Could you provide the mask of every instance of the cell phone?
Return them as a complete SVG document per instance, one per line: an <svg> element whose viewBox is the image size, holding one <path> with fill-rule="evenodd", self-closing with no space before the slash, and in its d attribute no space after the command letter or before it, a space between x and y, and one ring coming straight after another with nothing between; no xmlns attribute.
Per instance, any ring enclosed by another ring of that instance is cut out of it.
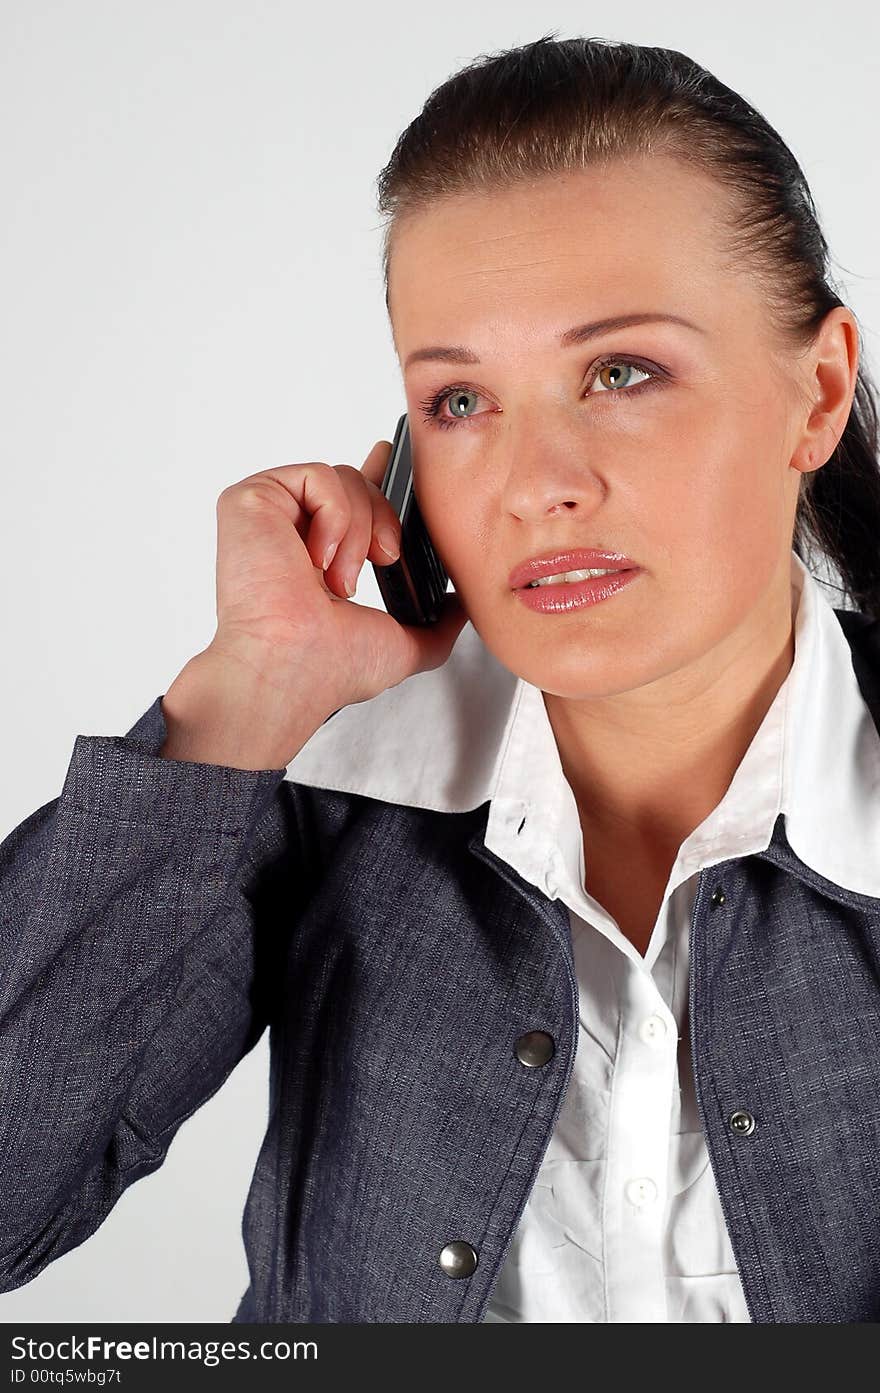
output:
<svg viewBox="0 0 880 1393"><path fill-rule="evenodd" d="M411 444L408 417L405 412L398 420L391 451L381 487L401 522L401 549L399 557L392 564L379 566L372 563L380 593L388 613L400 623L427 625L436 623L439 618L449 578L434 548L419 509L413 485Z"/></svg>

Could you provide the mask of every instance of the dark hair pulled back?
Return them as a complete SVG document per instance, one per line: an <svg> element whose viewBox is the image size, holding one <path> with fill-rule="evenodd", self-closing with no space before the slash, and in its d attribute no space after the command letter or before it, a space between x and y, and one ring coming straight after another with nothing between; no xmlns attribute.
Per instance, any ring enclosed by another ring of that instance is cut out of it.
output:
<svg viewBox="0 0 880 1393"><path fill-rule="evenodd" d="M377 181L379 211L385 218L383 263L386 303L394 227L439 199L474 190L493 191L544 175L657 152L667 153L715 177L722 193L731 264L748 267L758 279L774 331L796 351L809 347L829 310L844 303L830 276L828 248L805 175L791 150L760 112L694 60L675 50L583 37L559 40L550 34L516 48L479 56L433 91L418 116L405 128ZM806 565L833 566L838 578L816 577L844 595L844 606L880 618L880 483L877 396L860 344L858 380L848 421L832 455L818 469L802 474L792 545Z"/></svg>

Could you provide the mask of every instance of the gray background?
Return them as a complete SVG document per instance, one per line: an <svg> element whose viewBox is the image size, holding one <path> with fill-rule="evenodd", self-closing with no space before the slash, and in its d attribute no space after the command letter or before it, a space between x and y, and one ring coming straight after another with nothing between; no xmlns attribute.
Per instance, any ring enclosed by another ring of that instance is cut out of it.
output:
<svg viewBox="0 0 880 1393"><path fill-rule="evenodd" d="M256 470L312 458L360 466L376 438L389 438L405 405L383 301L374 181L400 133L436 85L473 57L556 32L670 46L688 53L760 107L805 167L828 238L842 294L861 321L866 356L876 372L880 303L875 150L880 20L867 0L839 9L741 2L724 10L701 3L557 4L538 12L531 0L446 1L441 8L382 1L331 13L313 5L213 0L0 3L0 174L5 205L0 227L0 358L3 382L0 565L3 603L3 726L11 737L0 792L0 838L61 789L76 734L122 734L214 633L215 504L222 488ZM25 1287L0 1297L0 1321L229 1321L248 1281L239 1223L267 1115L268 1050L265 1037L209 1103L183 1125L162 1168L127 1191L100 1231ZM359 603L381 604L368 564L356 592Z"/></svg>

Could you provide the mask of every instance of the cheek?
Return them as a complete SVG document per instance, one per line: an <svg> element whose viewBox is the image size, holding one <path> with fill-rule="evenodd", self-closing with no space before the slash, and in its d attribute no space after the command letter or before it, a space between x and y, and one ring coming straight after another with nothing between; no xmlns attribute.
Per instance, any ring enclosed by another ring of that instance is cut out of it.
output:
<svg viewBox="0 0 880 1393"><path fill-rule="evenodd" d="M484 506L472 488L466 489L452 480L433 477L429 480L423 476L418 479L417 496L421 512L431 539L459 591L464 594L470 580L485 572L485 566L492 529L487 522L488 505Z"/></svg>
<svg viewBox="0 0 880 1393"><path fill-rule="evenodd" d="M783 428L772 405L756 401L751 409L742 408L704 420L691 418L677 433L674 454L666 441L663 462L649 488L632 491L632 502L638 516L635 528L646 540L646 557L653 558L664 592L687 594L691 603L723 627L757 601L773 577L786 541L790 506L784 490L786 470L782 456Z"/></svg>

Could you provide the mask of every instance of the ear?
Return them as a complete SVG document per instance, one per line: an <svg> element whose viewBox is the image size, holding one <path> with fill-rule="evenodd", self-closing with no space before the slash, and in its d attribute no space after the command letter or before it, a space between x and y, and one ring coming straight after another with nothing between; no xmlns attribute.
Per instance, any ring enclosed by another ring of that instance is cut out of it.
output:
<svg viewBox="0 0 880 1393"><path fill-rule="evenodd" d="M846 426L856 389L859 360L859 336L858 323L851 310L844 306L835 306L826 316L810 350L804 359L806 418L790 462L793 467L805 473L819 469L833 454Z"/></svg>

